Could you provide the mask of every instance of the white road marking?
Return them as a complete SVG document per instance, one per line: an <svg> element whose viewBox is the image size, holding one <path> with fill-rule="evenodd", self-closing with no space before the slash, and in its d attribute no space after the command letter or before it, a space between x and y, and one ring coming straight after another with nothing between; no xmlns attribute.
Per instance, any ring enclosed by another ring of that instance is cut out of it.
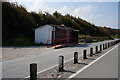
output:
<svg viewBox="0 0 120 80"><path fill-rule="evenodd" d="M43 72L52 68L56 66L59 66L57 65L59 64L55 65L46 69L43 70L39 72L36 73L39 74ZM31 76L28 76L24 78L29 78ZM21 78L21 80L22 80L22 79Z"/></svg>
<svg viewBox="0 0 120 80"><path fill-rule="evenodd" d="M81 72L87 68L100 59L110 52L117 47L118 47L118 45L116 46L101 56L89 64L78 71L67 78L72 78L76 76Z"/></svg>
<svg viewBox="0 0 120 80"><path fill-rule="evenodd" d="M39 74L43 72L53 68L54 67L58 66L58 64L57 64L53 66L43 70L39 72L36 73ZM73 57L72 59L67 60L63 63L65 63L74 59ZM24 78L29 78L31 76L28 76ZM81 56L83 55L79 55L79 57ZM23 80L22 78L21 80Z"/></svg>
<svg viewBox="0 0 120 80"><path fill-rule="evenodd" d="M58 66L58 64L57 64L53 66L43 70L39 72L36 73L39 74L43 72L53 68L54 67ZM72 59L70 59L64 62L65 63L74 59L73 57ZM24 78L29 78L31 76L28 76ZM81 56L80 54L79 58ZM22 80L22 79L21 78L21 80Z"/></svg>

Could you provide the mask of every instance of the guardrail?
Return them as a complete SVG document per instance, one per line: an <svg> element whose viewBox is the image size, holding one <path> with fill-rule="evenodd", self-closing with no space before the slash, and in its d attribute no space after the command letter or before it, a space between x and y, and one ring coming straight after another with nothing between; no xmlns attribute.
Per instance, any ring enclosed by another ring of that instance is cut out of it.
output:
<svg viewBox="0 0 120 80"><path fill-rule="evenodd" d="M95 47L95 53L93 53L93 49L91 46L90 50L89 54L90 52L90 57L93 57L94 54L97 54L106 49L111 47L116 44L120 42L120 40L115 40L117 41L112 41L108 43L106 43L102 45L100 43L100 47L99 45L100 49L98 51L98 46ZM30 80L37 80L37 63L33 63L31 64L30 65ZM65 56L61 55L59 57L59 64L58 68L59 70L57 71L61 72L64 71L64 57ZM74 61L73 64L74 64L78 63L78 59L79 61L78 56L78 52L74 52L74 56L73 57ZM87 59L88 53L87 55L87 50L85 49L84 48L83 53L82 57L83 55L83 60Z"/></svg>
<svg viewBox="0 0 120 80"><path fill-rule="evenodd" d="M57 48L57 46L61 47L65 46L69 44L77 44L77 41L76 43L77 39L75 38L70 38L69 40L67 39L59 39L47 40L47 48L53 47ZM49 44L50 40L52 44L49 45Z"/></svg>

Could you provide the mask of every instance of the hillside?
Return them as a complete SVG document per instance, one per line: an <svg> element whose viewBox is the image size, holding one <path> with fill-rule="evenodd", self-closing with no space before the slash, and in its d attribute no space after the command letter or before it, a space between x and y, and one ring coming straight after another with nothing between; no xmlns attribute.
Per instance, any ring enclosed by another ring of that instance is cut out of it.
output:
<svg viewBox="0 0 120 80"><path fill-rule="evenodd" d="M56 11L52 14L50 14L47 12L44 13L40 12L39 13L33 12L27 12L27 11L23 6L19 6L16 4L11 3L7 2L3 2L5 3L2 3L2 34L3 44L6 43L7 45L13 43L14 43L15 40L16 45L23 44L20 42L33 43L34 43L34 29L43 25L48 24L55 24L59 25L64 24L66 26L74 28L79 30L79 34L84 35L88 35L96 37L102 37L111 36L120 35L120 31L115 29L113 29L106 27L95 26L95 25L88 22L87 21L80 18L79 17L77 18L68 14L64 15L61 14Z"/></svg>

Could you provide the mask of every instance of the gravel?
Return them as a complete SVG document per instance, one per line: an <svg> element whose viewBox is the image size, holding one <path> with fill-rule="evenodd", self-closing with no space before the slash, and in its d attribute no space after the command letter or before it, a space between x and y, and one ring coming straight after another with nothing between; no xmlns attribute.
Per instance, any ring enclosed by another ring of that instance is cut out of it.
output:
<svg viewBox="0 0 120 80"><path fill-rule="evenodd" d="M41 47L2 47L2 58L1 56L2 60L0 59L0 63L2 61L2 62L6 61L13 60L21 58L31 57L36 56L42 54L44 54L50 52L54 50L53 48Z"/></svg>

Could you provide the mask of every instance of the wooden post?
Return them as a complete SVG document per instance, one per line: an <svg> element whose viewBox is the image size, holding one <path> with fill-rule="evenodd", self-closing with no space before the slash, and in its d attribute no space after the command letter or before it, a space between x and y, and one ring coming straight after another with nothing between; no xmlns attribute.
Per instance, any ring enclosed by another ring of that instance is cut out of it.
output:
<svg viewBox="0 0 120 80"><path fill-rule="evenodd" d="M59 56L59 72L63 71L64 69L64 56L60 55L62 56Z"/></svg>
<svg viewBox="0 0 120 80"><path fill-rule="evenodd" d="M78 63L78 52L74 52L74 64L77 63Z"/></svg>
<svg viewBox="0 0 120 80"><path fill-rule="evenodd" d="M96 54L98 51L98 46L96 46Z"/></svg>
<svg viewBox="0 0 120 80"><path fill-rule="evenodd" d="M37 64L36 63L32 63L31 65L30 63L30 80L37 80Z"/></svg>
<svg viewBox="0 0 120 80"><path fill-rule="evenodd" d="M100 45L100 51L102 51L102 45Z"/></svg>
<svg viewBox="0 0 120 80"><path fill-rule="evenodd" d="M93 48L90 48L90 57L94 56L93 55Z"/></svg>
<svg viewBox="0 0 120 80"><path fill-rule="evenodd" d="M85 49L83 52L83 59L87 59L87 51Z"/></svg>
<svg viewBox="0 0 120 80"><path fill-rule="evenodd" d="M103 43L103 51L105 49L105 45Z"/></svg>
<svg viewBox="0 0 120 80"><path fill-rule="evenodd" d="M108 49L110 47L108 42Z"/></svg>

